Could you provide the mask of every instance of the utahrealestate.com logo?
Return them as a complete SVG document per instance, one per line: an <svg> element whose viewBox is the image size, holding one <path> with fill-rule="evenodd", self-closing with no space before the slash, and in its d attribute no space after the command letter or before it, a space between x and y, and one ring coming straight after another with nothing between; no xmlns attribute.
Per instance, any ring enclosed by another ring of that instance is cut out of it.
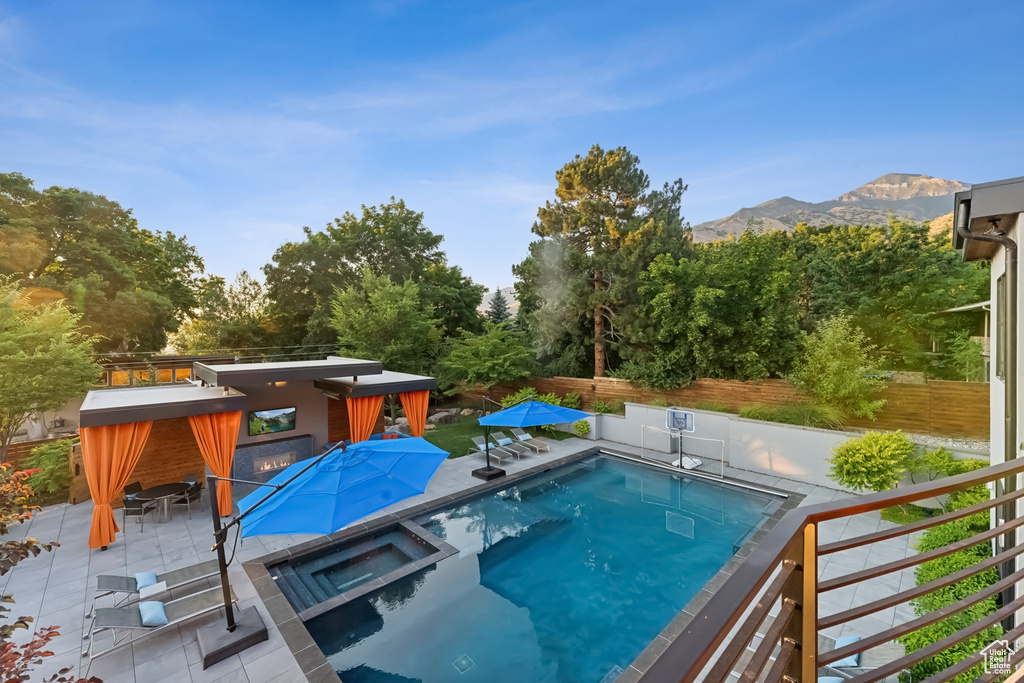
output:
<svg viewBox="0 0 1024 683"><path fill-rule="evenodd" d="M1015 652L1014 646L1006 640L996 640L981 651L984 655L985 660L984 667L985 674L1000 675L1006 675L1013 672L1013 666L1011 662L1011 658Z"/></svg>

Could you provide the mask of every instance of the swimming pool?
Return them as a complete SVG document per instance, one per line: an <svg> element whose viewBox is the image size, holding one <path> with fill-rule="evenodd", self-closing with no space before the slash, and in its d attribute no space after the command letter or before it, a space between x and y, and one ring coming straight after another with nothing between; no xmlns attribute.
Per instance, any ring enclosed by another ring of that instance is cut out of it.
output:
<svg viewBox="0 0 1024 683"><path fill-rule="evenodd" d="M424 529L458 549L457 553L311 619L305 625L344 683L434 683L443 681L611 683L736 552L737 547L782 503L779 498L599 454L522 481L496 493L416 519Z"/></svg>

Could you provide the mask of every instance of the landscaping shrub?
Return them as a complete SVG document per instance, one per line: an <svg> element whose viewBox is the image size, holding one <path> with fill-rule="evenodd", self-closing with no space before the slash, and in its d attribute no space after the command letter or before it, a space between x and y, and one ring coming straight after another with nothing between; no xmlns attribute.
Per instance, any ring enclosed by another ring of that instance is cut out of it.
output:
<svg viewBox="0 0 1024 683"><path fill-rule="evenodd" d="M582 419L573 424L573 429L574 433L579 437L583 438L590 434L591 428L589 423L586 419Z"/></svg>
<svg viewBox="0 0 1024 683"><path fill-rule="evenodd" d="M524 400L532 400L555 405L562 405L562 398L554 393L542 394L538 394L534 387L523 387L514 394L502 398L501 403L503 407L508 407L518 403Z"/></svg>
<svg viewBox="0 0 1024 683"><path fill-rule="evenodd" d="M582 404L580 393L569 392L563 397L561 402L561 406L573 409L580 409Z"/></svg>
<svg viewBox="0 0 1024 683"><path fill-rule="evenodd" d="M997 609L997 599L993 596L947 618L896 639L911 653L942 639L990 614ZM912 666L909 674L900 674L901 683L923 680L976 653L1002 635L1002 627L995 625L978 634ZM998 581L998 572L994 568L912 600L910 604L918 615L932 612L975 593ZM916 584L921 585L974 565L992 556L991 543L981 542L952 554L922 563L915 572ZM963 519L954 521L926 530L917 545L918 552L924 552L966 539L989 528L989 513L982 512ZM949 504L952 509L962 509L990 498L986 486L977 486L951 495ZM987 462L979 460L953 461L951 473L956 474L987 466ZM972 681L984 672L979 665L953 679L957 683Z"/></svg>
<svg viewBox="0 0 1024 683"><path fill-rule="evenodd" d="M693 404L693 408L701 410L725 413L730 413L732 412L724 402L708 399L710 400L705 400L699 401Z"/></svg>
<svg viewBox="0 0 1024 683"><path fill-rule="evenodd" d="M901 431L889 432L881 432L869 431L861 437L849 440L833 449L831 458L825 460L832 465L828 477L841 485L859 492L866 490L879 492L895 488L908 468L908 462L915 455L916 447Z"/></svg>
<svg viewBox="0 0 1024 683"><path fill-rule="evenodd" d="M37 446L25 460L25 469L37 470L28 479L29 486L37 493L56 493L67 490L70 485L72 477L70 471L69 461L72 442L66 439L62 439L57 441Z"/></svg>
<svg viewBox="0 0 1024 683"><path fill-rule="evenodd" d="M806 338L802 355L796 367L788 378L799 389L814 399L815 403L833 408L843 413L873 419L886 402L873 397L886 386L883 379L868 376L872 373L867 355L872 348L864 332L854 325L849 317L841 315L824 320L814 332Z"/></svg>
<svg viewBox="0 0 1024 683"><path fill-rule="evenodd" d="M598 399L593 402L592 409L593 413L605 413L603 414L613 413L614 411L612 404Z"/></svg>

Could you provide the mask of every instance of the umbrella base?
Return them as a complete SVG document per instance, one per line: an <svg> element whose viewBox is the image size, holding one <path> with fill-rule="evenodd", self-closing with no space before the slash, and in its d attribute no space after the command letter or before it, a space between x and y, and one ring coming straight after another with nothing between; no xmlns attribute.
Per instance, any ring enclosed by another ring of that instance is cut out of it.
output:
<svg viewBox="0 0 1024 683"><path fill-rule="evenodd" d="M258 643L268 640L268 631L256 607L252 606L236 613L236 628L234 632L228 632L222 619L197 631L197 639L204 670Z"/></svg>
<svg viewBox="0 0 1024 683"><path fill-rule="evenodd" d="M472 475L477 478L488 481L505 476L506 472L502 469L495 467L484 467L472 471Z"/></svg>

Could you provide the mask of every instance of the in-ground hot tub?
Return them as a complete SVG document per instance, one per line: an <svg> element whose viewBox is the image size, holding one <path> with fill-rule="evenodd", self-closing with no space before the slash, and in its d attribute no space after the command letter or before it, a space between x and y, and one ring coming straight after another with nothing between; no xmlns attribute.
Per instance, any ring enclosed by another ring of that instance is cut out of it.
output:
<svg viewBox="0 0 1024 683"><path fill-rule="evenodd" d="M381 530L371 535L309 553L269 567L270 574L301 619L306 620L415 572L458 552L454 547L417 524L407 520Z"/></svg>

